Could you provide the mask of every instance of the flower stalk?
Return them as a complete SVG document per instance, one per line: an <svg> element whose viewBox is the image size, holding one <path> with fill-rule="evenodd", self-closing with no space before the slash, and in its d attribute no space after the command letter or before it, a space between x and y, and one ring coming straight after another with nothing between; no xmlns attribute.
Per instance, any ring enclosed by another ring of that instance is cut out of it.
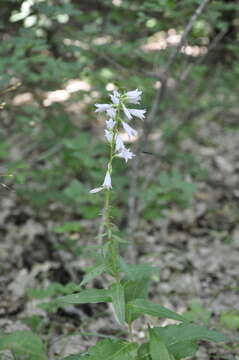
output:
<svg viewBox="0 0 239 360"><path fill-rule="evenodd" d="M113 275L118 283L120 281L117 263L118 249L118 244L113 235L113 227L111 221L110 203L111 197L112 185L111 178L113 170L113 161L115 157L123 158L126 163L135 156L131 150L126 147L120 134L121 130L125 131L128 136L129 140L137 136L137 131L132 128L127 122L136 117L142 120L144 119L146 110L132 109L127 108L126 103L139 104L142 92L137 89L136 90L120 94L117 90L110 94L111 103L107 104L96 104L96 112L106 112L106 114L109 118L106 122L105 136L110 146L109 157L106 174L103 183L100 187L92 189L89 193L96 193L101 191L105 191L105 197L102 220L101 242L102 243L103 236L106 236L108 246L108 250L111 255L111 263L113 270ZM121 118L121 114L126 117L125 121Z"/></svg>

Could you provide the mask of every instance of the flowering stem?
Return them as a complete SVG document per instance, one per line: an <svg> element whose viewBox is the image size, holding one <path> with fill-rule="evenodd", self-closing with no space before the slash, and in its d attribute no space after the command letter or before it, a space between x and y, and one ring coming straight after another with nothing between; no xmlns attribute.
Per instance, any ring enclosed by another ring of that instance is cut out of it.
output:
<svg viewBox="0 0 239 360"><path fill-rule="evenodd" d="M102 225L106 228L107 240L109 242L109 250L111 253L111 258L114 275L115 278L118 283L120 281L118 269L117 265L118 247L112 235L111 216L110 211L111 189L109 188L105 189L105 193L104 214L104 220L103 218L104 224ZM120 120L119 114L120 110L118 105L117 107L115 119L116 123L113 132L112 140L110 144L110 150L108 166L108 170L111 176L112 170L112 165L115 151L116 143L116 137L119 130Z"/></svg>
<svg viewBox="0 0 239 360"><path fill-rule="evenodd" d="M99 187L90 190L90 193L96 193L103 190L105 191L105 197L102 220L99 230L99 238L101 246L104 235L106 238L106 244L105 249L107 249L106 254L102 254L110 261L111 267L111 272L116 281L120 282L118 263L118 253L119 249L118 242L113 233L113 227L111 221L111 208L110 204L111 198L111 177L113 166L113 161L114 157L123 158L126 163L135 156L130 150L129 148L125 147L123 140L119 133L120 129L123 129L127 134L129 139L138 135L136 131L126 122L136 117L142 120L144 119L146 110L142 109L131 109L126 107L126 103L139 104L142 92L137 89L136 90L127 92L122 94L115 90L110 96L111 100L111 104L95 104L96 108L96 112L103 112L105 111L109 118L106 122L105 136L109 143L110 147L108 166L103 184ZM126 117L126 121L120 117L121 113Z"/></svg>

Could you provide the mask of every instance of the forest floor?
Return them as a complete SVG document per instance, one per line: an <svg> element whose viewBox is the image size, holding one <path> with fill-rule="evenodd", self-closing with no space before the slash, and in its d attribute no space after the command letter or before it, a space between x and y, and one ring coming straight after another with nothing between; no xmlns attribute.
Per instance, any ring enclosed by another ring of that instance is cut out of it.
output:
<svg viewBox="0 0 239 360"><path fill-rule="evenodd" d="M160 268L160 282L155 281L152 286L150 296L152 300L181 313L193 308L194 314L199 322L203 320L211 326L218 328L232 339L232 346L239 337L238 330L230 330L222 321L222 315L226 312L239 312L239 285L238 281L239 267L239 213L238 209L239 199L239 128L225 127L216 121L202 126L198 136L197 142L188 140L183 145L184 149L195 155L200 161L203 168L207 169L207 178L197 184L197 192L191 207L183 210L176 207L168 211L167 218L153 221L140 220L139 227L134 235L137 262L149 262ZM109 308L105 304L72 306L52 312L38 306L41 302L49 300L30 297L29 288L45 288L53 282L67 283L71 281L78 283L83 274L82 269L90 264L84 256L75 256L63 249L56 249L55 245L62 238L62 234L54 232L55 227L60 225L59 220L54 220L54 205L46 212L33 210L29 204L23 202L14 191L2 189L0 207L0 329L6 332L34 327L42 333L49 350L49 359L56 359L74 353L84 351L86 347L96 343L98 333L112 336L120 333ZM235 350L218 345L203 343L195 359L200 360L226 360L239 359ZM73 235L72 240L76 240L84 246L94 238L97 233L98 221L82 221L85 230ZM144 332L137 329L141 324L137 324L134 331L136 337L143 338ZM102 287L101 279L94 281L94 286ZM64 220L72 216L68 213Z"/></svg>

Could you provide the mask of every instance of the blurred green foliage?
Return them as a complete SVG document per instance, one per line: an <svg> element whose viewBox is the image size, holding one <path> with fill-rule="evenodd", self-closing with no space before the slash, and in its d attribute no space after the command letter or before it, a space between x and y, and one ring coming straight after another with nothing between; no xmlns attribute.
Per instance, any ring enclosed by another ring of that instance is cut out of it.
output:
<svg viewBox="0 0 239 360"><path fill-rule="evenodd" d="M169 0L100 0L89 1L60 0L1 0L0 36L1 40L0 57L0 90L21 81L20 87L2 97L7 105L1 110L2 120L0 131L0 162L11 172L15 173L14 186L21 197L36 207L44 209L53 203L69 207L80 216L90 219L98 216L101 205L100 195L90 196L87 190L102 182L102 168L105 168L107 148L101 140L91 135L101 127L103 118L97 119L94 113L93 103L107 100L107 92L115 86L129 90L139 87L144 91L144 107L149 110L159 82L158 76L167 66L170 53L179 40L183 30L200 2L196 0L173 1ZM146 218L151 219L162 215L164 209L174 204L184 207L191 203L195 187L192 183L193 179L203 176L203 170L193 155L185 152L181 146L188 138L194 139L198 131L198 117L205 117L206 122L213 121L219 113L228 127L226 116L237 106L237 76L239 72L238 59L238 14L236 1L211 1L194 24L185 44L184 50L178 53L177 60L171 65L168 88L155 116L152 133L160 133L164 146L163 154L159 153L149 162L156 165L158 159L166 169L162 174L159 169L145 192L137 191L146 201ZM122 193L117 203L119 210L126 205L129 180L122 162L118 162L113 185ZM145 150L153 151L158 142L149 139ZM144 177L139 178L143 190ZM184 180L189 173L191 180ZM146 157L141 153L143 163ZM178 170L174 171L175 163Z"/></svg>
<svg viewBox="0 0 239 360"><path fill-rule="evenodd" d="M171 52L179 42L185 27L202 0L80 0L2 0L0 24L0 104L1 110L0 145L0 162L5 173L14 173L14 187L22 200L31 204L33 208L44 210L53 209L53 219L62 220L62 212L73 211L76 219L92 219L98 216L102 205L101 194L90 196L88 190L102 183L107 155L107 146L97 134L102 134L103 118L95 115L94 104L107 101L108 92L116 87L131 90L138 88L143 90L143 107L150 110L156 91L162 84L162 75L168 64ZM238 106L237 94L239 69L238 16L238 3L233 0L213 0L194 23L183 47L169 69L168 86L158 107L144 153L139 154L142 167L138 175L138 202L143 204L141 213L148 220L158 219L172 206L188 207L191 203L196 189L195 181L206 175L200 163L184 146L188 139L201 142L207 146L214 146L214 138L197 138L201 126L208 126L211 121L222 121L225 130L234 125L231 121ZM18 356L28 354L29 359L45 359L45 349L35 332L40 332L43 325L41 317L30 317L24 320L34 332L17 332L0 336L0 351L9 349ZM79 285L72 283L65 285L56 282L43 289L30 289L28 295L33 299L42 300L52 298L52 302L45 302L40 306L47 311L56 311L63 306L55 298L80 290ZM114 186L120 194L115 201L115 212L122 217L120 223L124 225L130 178L128 171L122 161L116 161L114 172ZM67 249L77 255L83 253L75 238L68 235L82 230L75 222L65 221L54 230L60 235L67 233L65 242L56 244L57 249ZM211 313L197 301L192 301L187 316L189 320L200 321L205 325L209 322ZM238 330L238 311L221 314L220 322L231 329ZM158 330L158 334L169 345L170 336L181 330L181 326L172 325ZM195 340L202 339L201 334L192 339L191 329L185 328L187 342L191 344L190 353L176 354L180 358L193 354L195 350ZM149 343L152 357L158 357L153 335ZM97 266L86 274L85 281L100 273ZM152 179L148 179L145 169L155 169ZM111 354L113 345L118 349L121 344L109 345ZM12 85L14 91L4 91Z"/></svg>

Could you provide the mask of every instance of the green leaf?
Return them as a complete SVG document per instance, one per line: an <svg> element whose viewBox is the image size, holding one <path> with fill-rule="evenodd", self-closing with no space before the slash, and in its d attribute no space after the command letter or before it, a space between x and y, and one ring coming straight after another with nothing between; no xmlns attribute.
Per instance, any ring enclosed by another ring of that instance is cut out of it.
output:
<svg viewBox="0 0 239 360"><path fill-rule="evenodd" d="M80 231L82 229L82 225L78 222L73 222L67 222L63 225L55 227L54 230L57 233L64 233L71 232L75 233Z"/></svg>
<svg viewBox="0 0 239 360"><path fill-rule="evenodd" d="M108 289L87 289L80 292L80 293L64 296L57 299L60 302L71 304L78 304L91 303L110 302L111 300L111 291Z"/></svg>
<svg viewBox="0 0 239 360"><path fill-rule="evenodd" d="M235 311L228 311L223 313L220 318L220 322L228 328L231 329L235 330L239 329L239 312Z"/></svg>
<svg viewBox="0 0 239 360"><path fill-rule="evenodd" d="M62 359L60 360L83 360L88 358L87 355L83 356L85 355L75 354L74 355L70 355L66 357L65 357Z"/></svg>
<svg viewBox="0 0 239 360"><path fill-rule="evenodd" d="M138 347L138 345L137 344L124 341L120 340L113 340L107 339L97 343L96 345L89 350L86 359L89 360L132 360L134 359L134 355Z"/></svg>
<svg viewBox="0 0 239 360"><path fill-rule="evenodd" d="M135 281L127 281L124 283L124 287L126 303L126 320L128 324L133 323L131 322L135 320L140 316L140 312L135 312L133 308L127 304L136 299L146 299L148 296L149 287L150 283L150 279L148 278L142 278L141 280Z"/></svg>
<svg viewBox="0 0 239 360"><path fill-rule="evenodd" d="M111 288L111 292L112 300L115 312L117 318L119 323L123 325L125 322L125 297L124 290L123 286L119 283L115 283L117 284L113 284Z"/></svg>
<svg viewBox="0 0 239 360"><path fill-rule="evenodd" d="M83 184L77 180L73 180L70 184L65 190L64 188L64 194L69 198L72 200L79 202L84 198L81 196L85 194L85 188Z"/></svg>
<svg viewBox="0 0 239 360"><path fill-rule="evenodd" d="M128 304L129 307L133 309L136 313L145 314L161 318L167 318L185 322L189 321L182 316L158 304L156 304L148 300L144 299L137 299L132 301Z"/></svg>
<svg viewBox="0 0 239 360"><path fill-rule="evenodd" d="M47 360L44 344L43 346L41 339L35 334L30 331L15 331L15 332L1 336L0 337L0 351L5 350L10 350L14 352L18 356L24 356L24 359L28 360Z"/></svg>
<svg viewBox="0 0 239 360"><path fill-rule="evenodd" d="M112 241L110 242L106 242L104 246L103 253L104 251L104 261L107 265L110 273L113 277L117 276L118 272L121 270L120 267L120 258L118 254L118 244L116 241Z"/></svg>
<svg viewBox="0 0 239 360"><path fill-rule="evenodd" d="M208 324L211 316L211 311L207 310L201 303L199 299L192 299L190 302L190 310L183 314L183 316L189 320L189 321L196 322L202 321L203 324L206 325Z"/></svg>
<svg viewBox="0 0 239 360"><path fill-rule="evenodd" d="M100 275L104 272L107 271L108 268L106 264L100 264L95 266L84 276L84 277L80 284L80 286L82 286L86 284L93 279Z"/></svg>
<svg viewBox="0 0 239 360"><path fill-rule="evenodd" d="M150 281L148 278L144 278L138 281L126 281L124 284L125 293L126 301L127 303L132 301L136 299L143 299L148 297L148 293L149 289Z"/></svg>
<svg viewBox="0 0 239 360"><path fill-rule="evenodd" d="M152 360L150 354L149 347L149 343L143 343L143 345L142 343L138 349L137 353L137 357L136 360Z"/></svg>
<svg viewBox="0 0 239 360"><path fill-rule="evenodd" d="M29 289L28 292L29 296L33 298L40 299L42 299L55 296L55 295L66 294L70 294L75 291L79 291L81 287L77 284L71 282L65 285L56 282L52 282L51 285L44 289L45 288Z"/></svg>
<svg viewBox="0 0 239 360"><path fill-rule="evenodd" d="M126 274L126 279L128 280L138 281L142 279L148 278L152 278L154 276L158 276L159 270L159 268L151 266L150 264L124 264L122 269Z"/></svg>
<svg viewBox="0 0 239 360"><path fill-rule="evenodd" d="M149 332L150 339L149 344L150 352L152 359L153 360L160 360L158 359L167 360L172 360L167 348L165 344L159 340L159 338L155 333L153 329L150 329Z"/></svg>
<svg viewBox="0 0 239 360"><path fill-rule="evenodd" d="M194 355L197 349L197 341L202 340L214 341L215 342L226 341L227 339L224 335L214 330L210 330L205 327L194 324L184 324L177 325L171 325L164 327L159 327L153 328L158 337L167 347L169 352L173 354L177 360L179 359Z"/></svg>

